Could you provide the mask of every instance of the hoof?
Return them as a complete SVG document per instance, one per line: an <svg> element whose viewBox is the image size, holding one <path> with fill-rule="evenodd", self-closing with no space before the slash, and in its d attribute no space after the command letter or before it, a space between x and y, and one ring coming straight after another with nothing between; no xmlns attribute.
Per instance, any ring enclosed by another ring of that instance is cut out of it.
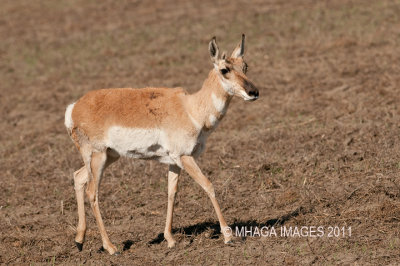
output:
<svg viewBox="0 0 400 266"><path fill-rule="evenodd" d="M173 248L174 246L175 248L176 242L171 233L165 232L164 233L164 238L167 242L168 248Z"/></svg>
<svg viewBox="0 0 400 266"><path fill-rule="evenodd" d="M224 238L224 242L225 244L229 244L232 243L232 231L231 227L227 226L223 227L222 226L221 230L223 234Z"/></svg>
<svg viewBox="0 0 400 266"><path fill-rule="evenodd" d="M233 244L233 241L231 240L227 240L229 241L223 242L228 245Z"/></svg>
<svg viewBox="0 0 400 266"><path fill-rule="evenodd" d="M82 252L83 244L84 243L80 243L75 241L76 246L80 252L81 250Z"/></svg>
<svg viewBox="0 0 400 266"><path fill-rule="evenodd" d="M174 248L176 245L176 241L174 240L170 240L168 241L167 242L168 248Z"/></svg>
<svg viewBox="0 0 400 266"><path fill-rule="evenodd" d="M102 246L98 249L97 253L103 253L106 249ZM116 255L116 256L121 254L121 253L117 251L111 254L112 255ZM110 251L109 253L111 253Z"/></svg>

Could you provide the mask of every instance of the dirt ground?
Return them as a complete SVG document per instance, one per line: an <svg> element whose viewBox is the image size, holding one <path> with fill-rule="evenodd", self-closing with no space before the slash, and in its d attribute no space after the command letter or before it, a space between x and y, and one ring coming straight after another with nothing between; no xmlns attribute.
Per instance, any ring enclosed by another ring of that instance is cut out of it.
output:
<svg viewBox="0 0 400 266"><path fill-rule="evenodd" d="M197 264L391 264L400 263L400 92L400 2L383 0L327 1L298 0L238 1L139 1L48 0L43 1L1 1L0 16L0 152L0 264L97 264L102 265ZM246 59L250 69L248 75L260 89L260 99L250 103L235 99L219 127L208 140L207 148L198 163L212 182L227 222L233 229L275 227L278 235L236 237L232 245L224 245L215 213L207 194L185 173L180 180L173 225L178 246L169 250L163 236L167 202L167 166L154 162L122 159L107 169L100 191L100 204L104 220L111 239L121 252L118 257L99 252L101 241L94 217L86 201L88 228L83 251L79 253L74 244L77 214L71 173L81 167L82 162L64 127L64 113L66 106L90 90L109 87L182 86L192 92L198 90L212 67L208 53L208 42L215 34L221 49L231 51L240 39L241 32L247 34ZM319 227L326 233L322 236L280 235L282 226L293 229ZM328 236L330 227L345 230L339 235Z"/></svg>

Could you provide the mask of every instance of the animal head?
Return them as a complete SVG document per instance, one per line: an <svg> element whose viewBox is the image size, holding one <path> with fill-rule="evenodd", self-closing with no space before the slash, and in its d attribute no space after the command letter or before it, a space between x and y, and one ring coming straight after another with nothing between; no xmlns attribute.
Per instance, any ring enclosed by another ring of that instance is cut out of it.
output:
<svg viewBox="0 0 400 266"><path fill-rule="evenodd" d="M209 44L209 50L212 62L219 78L222 86L227 93L240 97L247 101L253 101L259 98L259 92L255 85L250 81L246 75L248 66L244 60L244 52L245 36L246 35L242 34L242 38L240 42L233 51L229 58L227 57L225 52L220 56L219 48L216 42L216 37L213 37Z"/></svg>

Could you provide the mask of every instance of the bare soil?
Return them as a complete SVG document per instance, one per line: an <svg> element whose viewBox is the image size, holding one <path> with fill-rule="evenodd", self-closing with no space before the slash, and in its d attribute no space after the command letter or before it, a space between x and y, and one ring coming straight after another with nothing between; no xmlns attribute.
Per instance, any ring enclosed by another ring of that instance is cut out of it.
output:
<svg viewBox="0 0 400 266"><path fill-rule="evenodd" d="M400 263L400 112L400 2L384 0L324 1L299 0L237 1L168 1L17 0L1 2L0 15L0 174L0 264L94 264L98 265L199 264L395 264ZM95 221L86 201L88 230L83 251L79 252L73 243L78 217L71 173L83 164L64 127L64 108L90 90L109 87L182 86L192 92L198 90L212 67L207 50L208 41L216 34L221 48L231 51L240 39L241 32L247 34L246 59L249 65L249 76L260 89L260 100L250 103L235 98L224 120L209 139L206 152L199 161L202 170L212 180L226 219L232 228L274 226L277 230L281 227L321 226L327 231L330 226L351 227L351 235L336 237L281 237L236 237L233 245L224 245L210 200L198 185L185 173L180 180L173 225L178 246L169 250L162 236L165 221L167 201L167 166L152 162L121 159L107 170L100 191L100 204L104 220L111 239L121 251L119 257L97 252L102 243Z"/></svg>

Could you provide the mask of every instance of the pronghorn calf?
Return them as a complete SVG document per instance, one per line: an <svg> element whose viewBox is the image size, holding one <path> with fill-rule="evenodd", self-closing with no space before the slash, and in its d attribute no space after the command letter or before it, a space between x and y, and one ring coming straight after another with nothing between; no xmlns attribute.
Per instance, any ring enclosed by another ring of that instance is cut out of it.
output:
<svg viewBox="0 0 400 266"><path fill-rule="evenodd" d="M224 219L216 199L213 185L202 173L195 160L204 150L206 139L224 116L232 97L236 95L247 101L255 101L260 93L246 75L247 66L243 59L245 35L242 35L242 40L228 59L224 53L220 58L215 36L209 43L209 50L214 67L210 72L201 89L193 94L189 94L182 88L104 89L89 92L75 103L68 106L65 115L65 125L71 137L81 154L85 165L74 173L74 179L79 219L75 241L78 249L82 250L86 227L84 204L84 188L87 183L86 192L101 234L103 246L110 254L116 253L117 249L109 239L99 210L98 191L104 169L121 156L144 159L153 159L169 165L168 180L168 202L166 224L164 234L170 248L176 244L171 232L174 203L178 180L182 168L207 192L215 209L226 244L230 242L232 236Z"/></svg>

